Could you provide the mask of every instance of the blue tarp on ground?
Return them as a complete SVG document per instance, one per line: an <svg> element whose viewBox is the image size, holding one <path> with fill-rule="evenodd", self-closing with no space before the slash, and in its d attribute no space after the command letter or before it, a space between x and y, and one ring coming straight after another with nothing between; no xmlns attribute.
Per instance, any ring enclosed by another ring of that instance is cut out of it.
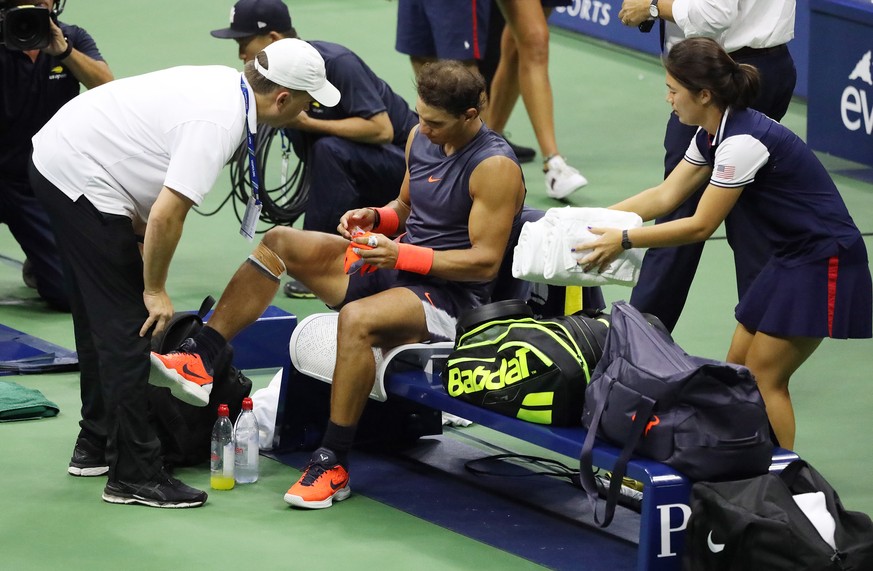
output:
<svg viewBox="0 0 873 571"><path fill-rule="evenodd" d="M0 324L0 375L29 374L78 370L78 360L76 352L58 346L36 337Z"/></svg>

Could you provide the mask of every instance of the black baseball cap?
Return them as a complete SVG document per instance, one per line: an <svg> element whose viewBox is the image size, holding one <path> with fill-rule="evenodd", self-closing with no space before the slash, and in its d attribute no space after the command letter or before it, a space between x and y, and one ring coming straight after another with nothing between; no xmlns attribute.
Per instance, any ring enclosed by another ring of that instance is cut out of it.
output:
<svg viewBox="0 0 873 571"><path fill-rule="evenodd" d="M213 37L227 39L233 39L257 35L263 35L273 31L286 32L292 29L290 12L282 0L238 0L230 10L230 24L228 28L214 30L210 32Z"/></svg>

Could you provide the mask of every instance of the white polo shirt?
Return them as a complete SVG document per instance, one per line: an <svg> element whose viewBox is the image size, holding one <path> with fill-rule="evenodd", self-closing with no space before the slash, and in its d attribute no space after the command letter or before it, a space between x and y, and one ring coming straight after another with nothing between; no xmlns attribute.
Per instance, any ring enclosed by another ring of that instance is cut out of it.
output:
<svg viewBox="0 0 873 571"><path fill-rule="evenodd" d="M113 81L82 93L61 108L33 138L33 160L36 167L45 177L74 201L83 195L101 212L147 221L150 210L163 186L171 188L199 205L245 137L245 106L240 87L240 71L224 66L182 66ZM256 111L253 93L248 85L250 96L249 122L253 132L256 127Z"/></svg>
<svg viewBox="0 0 873 571"><path fill-rule="evenodd" d="M678 28L667 25L665 53L677 42L684 38L699 37L708 37L714 39L729 53L744 47L760 49L778 46L789 42L794 36L796 0L674 0L672 7L673 18ZM681 37L676 35L681 29Z"/></svg>

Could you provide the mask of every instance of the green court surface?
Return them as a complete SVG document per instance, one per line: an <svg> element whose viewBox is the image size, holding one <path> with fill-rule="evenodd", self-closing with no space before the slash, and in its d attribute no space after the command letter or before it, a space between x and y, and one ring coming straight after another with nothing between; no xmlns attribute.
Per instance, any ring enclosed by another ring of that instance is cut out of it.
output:
<svg viewBox="0 0 873 571"><path fill-rule="evenodd" d="M263 457L260 482L228 492L213 492L204 509L174 511L110 505L99 500L104 478L76 479L65 474L77 430L79 399L75 372L2 378L38 389L60 406L61 414L53 419L0 424L0 568L11 570L72 569L298 569L315 568L463 570L533 569L539 566L358 495L332 509L311 512L291 511L281 497L300 472ZM658 181L662 172L662 139L669 108L665 102L664 75L656 59L556 30L551 41L551 69L559 147L570 163L580 168L592 183L569 199L574 206L607 206ZM869 483L873 465L869 440L873 427L870 390L871 341L826 341L791 381L798 426L796 450L830 480L848 508L873 514L873 492ZM181 64L222 64L239 67L235 42L211 38L209 30L226 26L231 0L122 2L117 0L72 0L62 19L88 29L118 78ZM289 2L295 27L304 39L331 40L351 48L410 102L414 102L413 74L407 58L394 50L397 3L384 0L296 0ZM238 223L230 207L209 218L191 212L171 268L168 287L177 310L196 309L205 295L217 296L253 246L238 235ZM686 309L673 336L689 353L723 359L734 328L733 309L736 299L732 256L720 230L707 246ZM0 262L0 323L59 345L74 348L70 316L48 311L22 282L19 267ZM873 233L873 186L844 176L834 177L860 230ZM543 209L562 205L545 197L542 173L537 162L525 165L529 204ZM521 104L508 126L514 142L532 146L535 138ZM319 301L292 301L279 293L273 304L301 317L325 308ZM806 105L797 99L783 122L805 136ZM12 260L24 260L21 251L4 225L0 230L0 254ZM212 211L231 190L227 175L223 175L201 209ZM179 477L193 486L208 489L207 468L181 469ZM630 289L607 287L607 302L629 298ZM253 372L256 389L266 385L273 371ZM472 433L512 444L478 426ZM845 162L823 157L829 168L845 168Z"/></svg>

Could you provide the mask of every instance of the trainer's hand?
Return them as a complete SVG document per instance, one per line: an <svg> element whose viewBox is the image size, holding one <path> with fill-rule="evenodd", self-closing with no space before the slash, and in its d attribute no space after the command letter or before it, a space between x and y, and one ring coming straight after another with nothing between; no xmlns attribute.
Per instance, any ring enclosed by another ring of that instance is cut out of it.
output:
<svg viewBox="0 0 873 571"><path fill-rule="evenodd" d="M368 231L372 230L375 220L376 214L374 208L361 208L348 211L341 217L337 230L345 239L352 239L352 231L357 228L363 231Z"/></svg>
<svg viewBox="0 0 873 571"><path fill-rule="evenodd" d="M648 20L650 16L649 11L650 0L624 0L618 15L621 22L626 26L635 27L644 21Z"/></svg>
<svg viewBox="0 0 873 571"><path fill-rule="evenodd" d="M597 268L597 273L601 273L606 270L609 265L623 250L621 245L622 233L621 229L609 228L589 228L590 233L600 236L596 241L576 245L573 251L579 251L592 250L589 254L579 260L578 264L582 266L585 272L590 272L592 269Z"/></svg>
<svg viewBox="0 0 873 571"><path fill-rule="evenodd" d="M143 291L143 300L149 314L139 333L140 337L145 337L152 326L155 326L152 335L158 335L164 330L167 324L174 314L173 304L165 290L155 291L156 292Z"/></svg>

